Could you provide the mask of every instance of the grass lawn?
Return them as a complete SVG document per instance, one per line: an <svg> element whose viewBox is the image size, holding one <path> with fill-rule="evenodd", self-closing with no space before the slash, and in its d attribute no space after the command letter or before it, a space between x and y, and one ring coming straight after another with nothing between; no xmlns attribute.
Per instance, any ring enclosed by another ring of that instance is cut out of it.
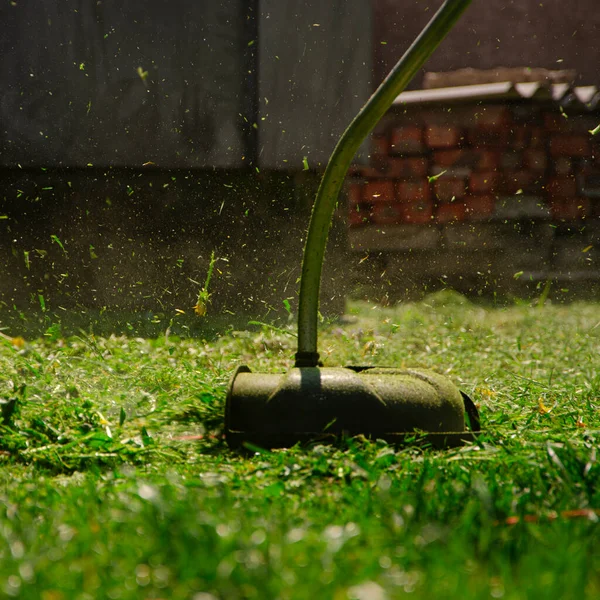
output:
<svg viewBox="0 0 600 600"><path fill-rule="evenodd" d="M241 456L226 449L220 434L226 383L237 364L249 364L253 370L283 371L291 365L296 339L279 330L232 331L212 341L164 335L154 339L84 333L64 338L56 324L37 340L0 339L0 397L3 419L0 429L0 596L40 600L101 599L335 599L436 598L575 599L600 597L600 497L600 304L482 307L446 291L419 303L383 308L357 303L349 305L350 320L324 327L320 346L326 365L367 364L428 367L447 374L479 404L485 432L476 444L443 452L350 438L336 447L315 446Z"/></svg>

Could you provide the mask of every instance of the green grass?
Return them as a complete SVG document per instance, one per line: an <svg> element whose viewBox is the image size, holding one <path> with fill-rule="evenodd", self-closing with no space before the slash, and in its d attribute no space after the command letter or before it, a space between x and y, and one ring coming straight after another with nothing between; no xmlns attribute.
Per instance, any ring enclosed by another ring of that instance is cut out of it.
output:
<svg viewBox="0 0 600 600"><path fill-rule="evenodd" d="M383 309L365 304L350 305L351 320L325 327L320 346L326 364L422 365L447 374L479 404L484 432L476 445L442 451L349 439L334 447L316 446L241 456L227 450L220 433L226 384L236 365L248 364L255 370L284 371L291 363L295 338L271 329L231 332L212 341L171 337L152 339L84 334L61 339L58 328L20 348L0 339L0 397L4 419L0 431L0 596L49 600L112 598L169 599L320 598L374 600L385 598L600 598L600 527L593 509L600 509L600 470L596 453L600 436L600 304L493 307L476 306L451 293L441 293L418 303Z"/></svg>

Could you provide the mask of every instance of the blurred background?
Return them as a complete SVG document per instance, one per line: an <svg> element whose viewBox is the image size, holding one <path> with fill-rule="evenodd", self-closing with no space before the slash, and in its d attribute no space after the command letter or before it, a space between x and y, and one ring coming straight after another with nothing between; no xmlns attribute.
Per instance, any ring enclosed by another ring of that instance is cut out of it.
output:
<svg viewBox="0 0 600 600"><path fill-rule="evenodd" d="M34 5L16 0L0 7L0 71L5 90L0 101L0 312L22 318L33 310L56 319L67 310L86 314L130 311L163 326L179 315L190 315L214 253L216 258L208 316L239 315L254 318L285 316L295 305L304 237L319 177L341 132L439 7L439 2L378 0L224 0L220 2L133 2L51 0ZM560 300L597 294L600 277L600 136L592 133L600 121L598 81L600 15L593 0L582 0L568 7L560 1L475 2L355 157L333 225L323 279L322 313L341 315L347 296L391 303L449 286L472 297L510 299L543 294Z"/></svg>

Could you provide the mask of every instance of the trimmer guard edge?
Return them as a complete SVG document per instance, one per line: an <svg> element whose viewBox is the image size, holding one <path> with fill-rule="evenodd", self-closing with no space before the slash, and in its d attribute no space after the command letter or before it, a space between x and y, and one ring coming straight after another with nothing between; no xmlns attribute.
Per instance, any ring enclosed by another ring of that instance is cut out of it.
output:
<svg viewBox="0 0 600 600"><path fill-rule="evenodd" d="M231 379L226 400L225 433L229 446L236 448L248 443L264 448L289 447L299 442L312 441L332 441L341 436L363 435L368 438L385 440L391 443L422 441L436 447L452 447L474 440L474 435L479 429L479 415L473 402L446 377L425 369L402 369L387 367L296 367L282 374L252 373L247 366L239 366ZM467 430L465 416L467 414L470 426Z"/></svg>

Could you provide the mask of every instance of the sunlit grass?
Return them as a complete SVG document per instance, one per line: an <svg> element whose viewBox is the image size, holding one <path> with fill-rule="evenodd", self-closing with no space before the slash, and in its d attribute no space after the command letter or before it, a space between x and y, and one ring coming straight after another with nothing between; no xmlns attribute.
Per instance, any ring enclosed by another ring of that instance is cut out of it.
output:
<svg viewBox="0 0 600 600"><path fill-rule="evenodd" d="M407 596L418 598L595 598L600 596L600 551L598 547L600 494L597 452L600 425L600 304L493 307L477 306L456 295L443 292L418 303L385 308L354 302L346 319L325 327L319 346L326 365L355 364L426 366L447 374L479 404L484 432L477 444L442 452L419 448L393 448L381 442L348 440L335 447L316 446L242 456L229 452L221 437L224 396L228 380L237 365L248 364L255 370L282 371L291 366L296 338L268 328L231 332L213 341L171 335L152 338L83 334L62 339L59 334L12 344L22 332L10 329L0 341L0 399L2 403L0 495L0 584L4 596L52 600L76 598L354 598L374 600Z"/></svg>

